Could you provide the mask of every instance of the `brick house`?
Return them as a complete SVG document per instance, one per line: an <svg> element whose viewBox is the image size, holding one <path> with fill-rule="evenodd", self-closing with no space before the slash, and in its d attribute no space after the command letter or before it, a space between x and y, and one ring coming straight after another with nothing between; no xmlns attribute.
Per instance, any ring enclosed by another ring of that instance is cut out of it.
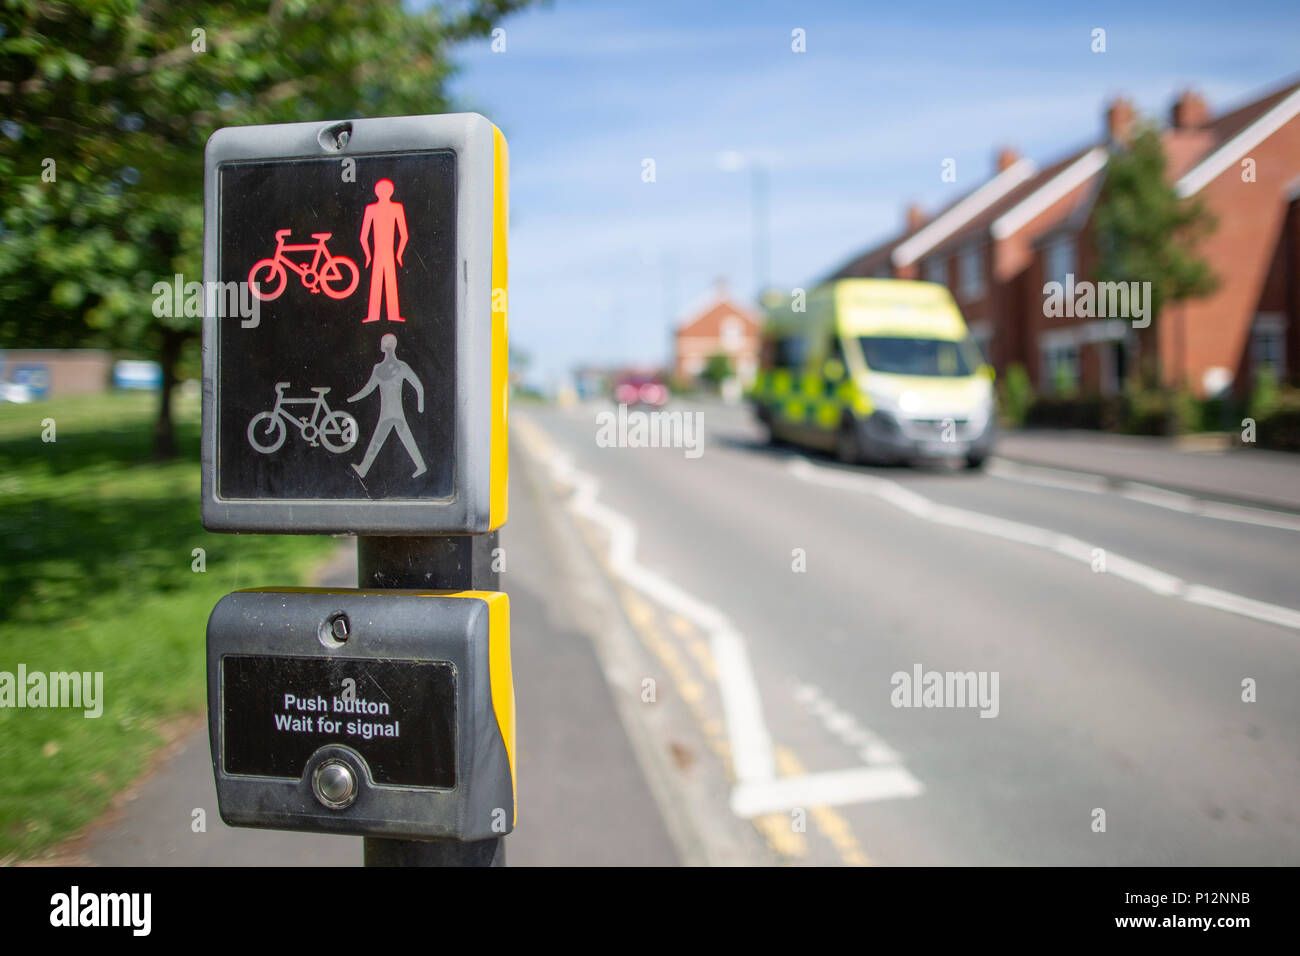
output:
<svg viewBox="0 0 1300 956"><path fill-rule="evenodd" d="M111 385L113 360L109 351L96 349L0 349L0 384L22 380L39 384L38 393L46 397L106 392Z"/></svg>
<svg viewBox="0 0 1300 956"><path fill-rule="evenodd" d="M999 368L1019 359L1020 345L1005 311L1016 300L1014 267L1024 255L1009 261L1004 249L988 237L990 224L1004 212L1036 194L1059 173L1058 165L1042 170L1010 149L1002 149L996 156L993 177L928 219L916 205L909 206L903 232L857 257L827 278L895 278L920 279L944 283L953 291L974 336L987 357Z"/></svg>
<svg viewBox="0 0 1300 956"><path fill-rule="evenodd" d="M1079 281L1095 274L1091 218L1111 151L1125 143L1138 116L1129 101L1119 98L1107 105L1103 139L1075 150L1040 170L1006 150L998 155L996 175L927 222L913 206L904 232L852 260L828 278L865 276L931 279L949 285L983 351L1001 373L1014 363L1022 364L1037 387L1049 391L1061 378L1086 391L1116 392L1141 348L1158 347L1165 380L1205 395L1233 382L1239 393L1248 389L1258 365L1270 364L1281 378L1294 379L1300 368L1300 208L1300 83L1293 83L1213 119L1203 99L1189 90L1177 97L1162 135L1168 174L1182 196L1199 196L1217 221L1216 230L1197 247L1221 283L1208 297L1168 306L1152 331L1134 329L1127 320L1045 316L1043 284L1072 275ZM1242 160L1254 159L1254 182L1243 179Z"/></svg>
<svg viewBox="0 0 1300 956"><path fill-rule="evenodd" d="M1140 349L1157 348L1164 382L1182 386L1203 397L1231 387L1240 395L1249 391L1259 367L1270 365L1279 379L1294 379L1298 368L1296 325L1300 324L1297 201L1300 188L1300 83L1293 83L1214 118L1203 98L1186 90L1175 100L1162 136L1168 174L1180 196L1199 198L1217 223L1196 249L1218 279L1218 287L1209 295L1165 306L1156 327L1142 331L1123 321L1048 318L1041 309L1043 284L1071 272L1081 278L1093 275L1096 264L1092 224L1092 194L1065 219L1033 238L1034 258L1027 281L1024 314L1028 323L1027 338L1040 346L1036 370L1030 365L1031 376L1046 386L1058 366L1085 391L1115 392ZM1123 145L1135 117L1131 107L1121 99L1108 110L1108 133L1112 144Z"/></svg>
<svg viewBox="0 0 1300 956"><path fill-rule="evenodd" d="M741 384L748 387L757 373L760 344L760 320L750 308L730 298L725 282L719 281L706 300L688 310L683 320L674 330L674 375L681 379L696 379L703 373L710 357L719 354L727 355Z"/></svg>

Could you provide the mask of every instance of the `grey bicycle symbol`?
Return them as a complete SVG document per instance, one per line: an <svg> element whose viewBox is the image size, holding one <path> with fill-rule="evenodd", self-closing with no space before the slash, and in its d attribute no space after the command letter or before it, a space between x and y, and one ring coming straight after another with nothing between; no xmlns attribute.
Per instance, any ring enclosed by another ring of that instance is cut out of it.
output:
<svg viewBox="0 0 1300 956"><path fill-rule="evenodd" d="M251 446L258 452L270 455L283 445L288 431L286 423L297 428L305 441L315 448L320 444L332 453L339 454L350 450L356 443L358 436L357 422L348 412L331 410L325 400L330 387L312 387L315 397L286 397L284 393L291 383L281 381L275 385L276 399L273 409L256 414L249 422L247 436ZM284 406L311 406L309 415L292 415Z"/></svg>

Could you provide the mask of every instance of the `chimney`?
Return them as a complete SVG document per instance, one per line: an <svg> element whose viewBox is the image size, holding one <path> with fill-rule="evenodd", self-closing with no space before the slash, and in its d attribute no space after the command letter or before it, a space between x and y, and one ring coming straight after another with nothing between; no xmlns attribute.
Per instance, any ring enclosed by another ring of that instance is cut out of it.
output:
<svg viewBox="0 0 1300 956"><path fill-rule="evenodd" d="M1106 113L1107 138L1112 143L1122 145L1127 144L1136 118L1136 114L1130 101L1122 97L1117 97L1109 103Z"/></svg>
<svg viewBox="0 0 1300 956"><path fill-rule="evenodd" d="M1179 130L1189 130L1198 129L1207 125L1210 119L1209 109L1204 99L1198 94L1189 89L1182 92L1171 108L1170 120L1173 127Z"/></svg>
<svg viewBox="0 0 1300 956"><path fill-rule="evenodd" d="M906 230L909 234L918 230L926 223L927 218L921 207L916 202L908 205L906 212Z"/></svg>
<svg viewBox="0 0 1300 956"><path fill-rule="evenodd" d="M1003 147L997 152L995 161L996 169L996 173L1002 173L1019 161L1021 157L1015 149L1010 147Z"/></svg>

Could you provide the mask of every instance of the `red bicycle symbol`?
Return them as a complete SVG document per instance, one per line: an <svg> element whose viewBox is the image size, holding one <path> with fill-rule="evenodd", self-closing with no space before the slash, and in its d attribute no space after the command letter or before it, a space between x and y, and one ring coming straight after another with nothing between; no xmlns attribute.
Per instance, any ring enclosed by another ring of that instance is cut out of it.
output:
<svg viewBox="0 0 1300 956"><path fill-rule="evenodd" d="M287 244L285 240L293 230L283 229L275 232L276 246L273 258L260 259L250 270L248 281L254 295L264 301L272 301L281 295L287 282L286 266L299 275L304 286L314 294L320 291L335 299L344 299L353 292L359 282L359 271L354 261L344 256L334 256L326 247L326 242L332 237L331 233L311 233L316 242L309 244ZM292 252L314 252L310 263L295 263L284 254ZM345 279L345 273L350 273L350 279Z"/></svg>

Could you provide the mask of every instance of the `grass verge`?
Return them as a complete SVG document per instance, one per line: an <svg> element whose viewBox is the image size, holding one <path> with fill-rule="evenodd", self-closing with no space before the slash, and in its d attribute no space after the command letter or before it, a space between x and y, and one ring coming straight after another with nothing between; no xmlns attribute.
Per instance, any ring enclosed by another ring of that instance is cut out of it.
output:
<svg viewBox="0 0 1300 956"><path fill-rule="evenodd" d="M103 672L103 713L95 719L73 709L0 707L0 862L33 858L81 829L109 806L112 796L135 780L163 739L159 731L170 720L205 708L205 629L208 613L223 594L240 587L301 584L336 545L325 536L214 535L203 531L199 519L199 417L197 400L181 400L177 419L181 457L161 466L150 460L150 427L156 396L127 393L0 406L0 672L16 673L20 663L32 672ZM41 440L52 419L54 442ZM190 808L176 808L188 820Z"/></svg>

